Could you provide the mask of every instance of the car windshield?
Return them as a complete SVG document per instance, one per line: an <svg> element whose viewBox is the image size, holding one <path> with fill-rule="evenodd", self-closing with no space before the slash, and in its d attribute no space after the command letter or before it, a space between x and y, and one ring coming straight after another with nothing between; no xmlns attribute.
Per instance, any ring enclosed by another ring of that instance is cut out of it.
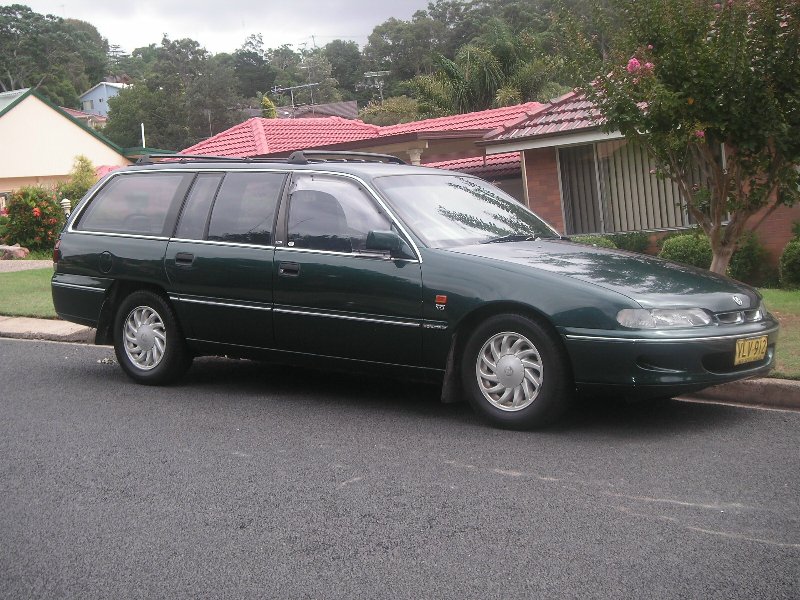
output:
<svg viewBox="0 0 800 600"><path fill-rule="evenodd" d="M559 238L559 234L516 200L497 188L478 178L443 173L437 174L403 175L377 177L373 181L400 217L421 239L429 247L442 248L481 243L528 240L539 238Z"/></svg>

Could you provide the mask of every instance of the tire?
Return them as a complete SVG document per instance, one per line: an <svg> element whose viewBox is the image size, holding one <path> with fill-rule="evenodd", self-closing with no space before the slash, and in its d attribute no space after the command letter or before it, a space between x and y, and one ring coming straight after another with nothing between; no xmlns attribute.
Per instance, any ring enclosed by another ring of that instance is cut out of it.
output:
<svg viewBox="0 0 800 600"><path fill-rule="evenodd" d="M491 317L477 327L466 343L461 359L461 372L462 384L468 400L477 414L497 426L512 429L530 429L548 425L560 417L570 404L574 395L574 386L571 380L568 358L564 349L551 333L535 321L521 315L507 314Z"/></svg>
<svg viewBox="0 0 800 600"><path fill-rule="evenodd" d="M114 321L114 346L117 359L124 372L132 379L138 383L149 385L161 385L172 383L185 373L192 361L172 308L164 298L150 291L139 290L126 297L117 309Z"/></svg>

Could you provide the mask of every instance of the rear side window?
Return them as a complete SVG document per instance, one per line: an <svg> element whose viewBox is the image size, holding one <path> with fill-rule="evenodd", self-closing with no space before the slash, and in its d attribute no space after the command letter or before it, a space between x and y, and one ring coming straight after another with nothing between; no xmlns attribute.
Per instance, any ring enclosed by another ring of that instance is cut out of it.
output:
<svg viewBox="0 0 800 600"><path fill-rule="evenodd" d="M276 173L228 173L225 177L213 206L207 239L226 242L268 245L272 245L272 232L277 204L286 178L286 174Z"/></svg>
<svg viewBox="0 0 800 600"><path fill-rule="evenodd" d="M76 226L79 230L159 236L166 236L174 223L172 218L184 194L192 176L187 174L173 173L139 173L114 177L97 193L80 218Z"/></svg>
<svg viewBox="0 0 800 600"><path fill-rule="evenodd" d="M199 240L203 239L210 209L215 195L222 180L222 174L199 174L193 186L182 212L175 237L181 239L194 239Z"/></svg>

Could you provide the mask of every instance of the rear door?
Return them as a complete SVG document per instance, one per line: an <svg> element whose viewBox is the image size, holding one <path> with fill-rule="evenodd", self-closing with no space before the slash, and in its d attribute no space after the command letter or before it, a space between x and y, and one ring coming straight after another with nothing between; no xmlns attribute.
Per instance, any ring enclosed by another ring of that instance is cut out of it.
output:
<svg viewBox="0 0 800 600"><path fill-rule="evenodd" d="M172 286L170 296L184 326L187 338L222 344L265 348L272 347L274 342L272 315L272 265L274 250L274 230L276 210L287 176L280 172L235 172L205 172L198 174L185 203L174 235L166 248L165 267Z"/></svg>

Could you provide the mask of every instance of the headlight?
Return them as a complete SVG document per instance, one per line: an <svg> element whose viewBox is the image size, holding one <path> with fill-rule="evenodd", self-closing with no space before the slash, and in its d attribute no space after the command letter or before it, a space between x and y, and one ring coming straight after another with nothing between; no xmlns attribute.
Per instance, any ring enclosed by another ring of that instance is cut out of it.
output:
<svg viewBox="0 0 800 600"><path fill-rule="evenodd" d="M692 309L622 309L617 315L617 321L624 327L635 329L656 329L698 327L712 324L712 318L710 314L699 308Z"/></svg>

